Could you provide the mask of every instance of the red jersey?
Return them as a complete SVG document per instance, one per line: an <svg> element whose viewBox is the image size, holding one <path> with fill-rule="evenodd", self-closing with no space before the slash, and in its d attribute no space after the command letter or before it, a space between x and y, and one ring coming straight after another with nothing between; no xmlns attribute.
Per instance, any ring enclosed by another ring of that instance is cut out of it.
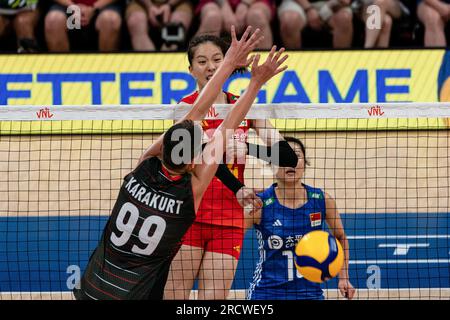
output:
<svg viewBox="0 0 450 320"><path fill-rule="evenodd" d="M198 211L197 216L195 221L198 222L224 226L230 226L243 228L243 209L239 204L233 192L228 189L220 180L214 177L204 195ZM243 142L247 142L248 132L250 125L250 120L244 120L235 132L234 138ZM202 125L203 129L210 138L217 127L221 124L223 120L203 120ZM245 164L232 163L228 165L233 174L243 183L244 178ZM181 101L189 104L193 104L197 98L199 93L197 91L192 94L182 99ZM230 93L226 92L227 98L227 103L233 104L237 101L238 97ZM213 105L209 112L209 116L214 116L215 112Z"/></svg>

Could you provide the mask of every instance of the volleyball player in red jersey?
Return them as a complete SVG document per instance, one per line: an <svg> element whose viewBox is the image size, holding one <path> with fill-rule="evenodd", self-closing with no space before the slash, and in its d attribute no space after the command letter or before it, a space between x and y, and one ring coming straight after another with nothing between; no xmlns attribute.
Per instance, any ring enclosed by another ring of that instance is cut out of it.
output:
<svg viewBox="0 0 450 320"><path fill-rule="evenodd" d="M172 263L165 291L165 299L189 299L190 293L196 279L198 279L198 299L226 299L232 283L236 269L245 232L243 208L244 203L250 203L256 210L263 205L252 189L243 187L235 194L230 190L217 178L213 178L203 198L195 221L183 239L183 245ZM202 35L191 39L188 50L189 70L197 82L199 90L182 99L180 103L193 104L212 76L222 63L228 45L221 38L211 35ZM276 142L283 139L277 131L268 120L246 120L241 123L234 136L235 142L239 147L245 147L249 129L253 128L267 146L271 146ZM221 92L215 99L214 104L233 104L237 101L238 97L228 92ZM229 167L233 174L243 183L244 178L245 156L243 163L232 162ZM203 120L202 126L205 133L210 137L223 120ZM215 111L212 106L208 114L214 117Z"/></svg>
<svg viewBox="0 0 450 320"><path fill-rule="evenodd" d="M117 200L98 246L90 257L88 265L78 286L74 290L74 294L77 299L161 299L171 262L181 243L182 237L194 220L204 194L219 165L215 159L211 159L215 153L222 154L226 143L247 113L263 84L287 67L280 67L288 56L281 57L284 49L277 51L274 46L264 64L259 65L259 54L252 59L247 59L247 55L258 44L258 28L249 40L249 27L239 42L232 27L232 45L225 57L226 62L221 66L190 111L166 132L159 137L142 155L136 168L125 177ZM227 116L206 145L203 154L201 150L201 129L192 121L203 119L215 97L226 79L237 66L248 66L252 62L252 76L248 88Z"/></svg>

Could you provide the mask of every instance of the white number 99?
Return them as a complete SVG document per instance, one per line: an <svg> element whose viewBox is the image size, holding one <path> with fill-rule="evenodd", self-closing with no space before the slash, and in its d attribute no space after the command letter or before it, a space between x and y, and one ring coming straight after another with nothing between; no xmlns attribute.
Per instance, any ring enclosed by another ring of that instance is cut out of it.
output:
<svg viewBox="0 0 450 320"><path fill-rule="evenodd" d="M142 249L134 244L131 250L133 253L145 255L150 255L154 252L162 237L166 228L166 224L165 220L158 216L154 215L146 218L143 223L139 231L139 240L144 244L148 245ZM120 210L116 220L116 228L123 233L119 237L112 231L110 239L113 244L119 247L124 245L128 242L139 219L139 209L133 204L127 201ZM157 226L150 237L149 232L153 225ZM125 224L125 218L129 212L128 220Z"/></svg>

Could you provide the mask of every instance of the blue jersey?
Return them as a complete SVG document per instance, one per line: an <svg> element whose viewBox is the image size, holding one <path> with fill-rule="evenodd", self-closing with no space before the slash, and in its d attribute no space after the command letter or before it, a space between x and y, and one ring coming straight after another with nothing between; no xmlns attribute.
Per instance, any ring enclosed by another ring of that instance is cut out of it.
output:
<svg viewBox="0 0 450 320"><path fill-rule="evenodd" d="M299 274L294 264L295 246L303 235L313 230L323 230L325 221L326 209L324 192L319 189L304 185L307 193L307 201L302 207L295 209L285 207L280 204L275 193L276 184L274 184L259 195L263 202L263 206L260 224L255 226L259 247L259 261L254 273L253 281L250 285L247 298L251 300L274 300L279 299L283 300L306 299L323 299L323 292L319 284L308 281Z"/></svg>

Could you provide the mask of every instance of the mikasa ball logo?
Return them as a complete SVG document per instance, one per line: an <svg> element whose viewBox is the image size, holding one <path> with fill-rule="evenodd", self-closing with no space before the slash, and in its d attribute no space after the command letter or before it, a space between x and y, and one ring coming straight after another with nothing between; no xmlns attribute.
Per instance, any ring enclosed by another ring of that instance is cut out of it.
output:
<svg viewBox="0 0 450 320"><path fill-rule="evenodd" d="M282 248L283 246L283 242L282 238L277 235L270 235L268 239L268 245L270 249L274 249L277 250Z"/></svg>

